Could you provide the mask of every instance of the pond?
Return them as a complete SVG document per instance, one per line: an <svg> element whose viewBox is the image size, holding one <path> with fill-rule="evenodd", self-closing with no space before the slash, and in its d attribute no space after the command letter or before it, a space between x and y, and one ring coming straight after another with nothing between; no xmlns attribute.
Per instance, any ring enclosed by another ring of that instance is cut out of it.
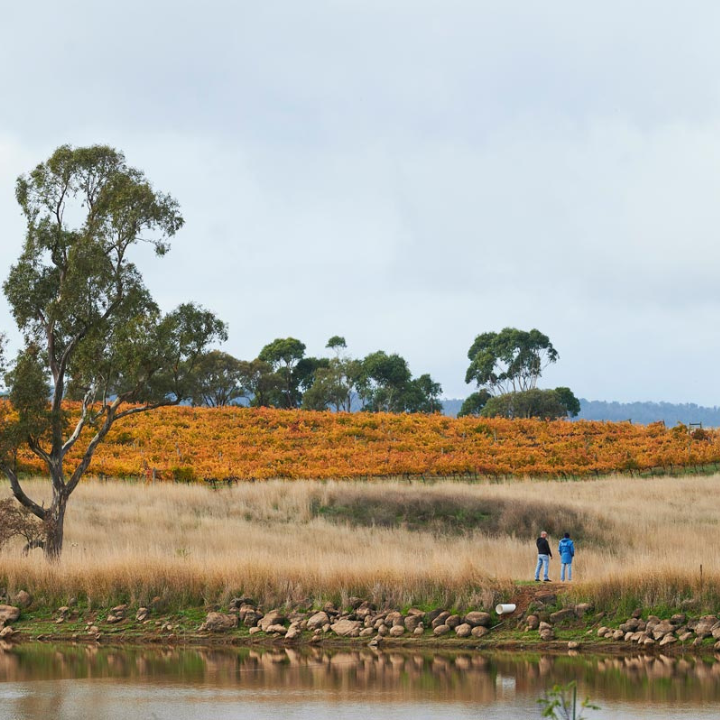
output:
<svg viewBox="0 0 720 720"><path fill-rule="evenodd" d="M540 718L542 711L536 700L554 685L577 681L579 698L589 697L601 710L586 711L586 718L707 718L720 716L720 663L713 658L649 656L613 657L470 652L440 653L274 649L145 647L31 644L0 650L0 720L88 720L95 719L222 720L239 717L329 720L376 718L380 720L416 720Z"/></svg>

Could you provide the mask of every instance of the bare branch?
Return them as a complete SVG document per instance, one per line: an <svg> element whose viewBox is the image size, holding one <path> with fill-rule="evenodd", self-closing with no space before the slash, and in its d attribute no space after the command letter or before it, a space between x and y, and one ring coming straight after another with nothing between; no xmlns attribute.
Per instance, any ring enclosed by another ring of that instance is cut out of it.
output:
<svg viewBox="0 0 720 720"><path fill-rule="evenodd" d="M23 490L20 484L17 476L13 469L7 466L3 466L3 470L10 481L10 485L14 496L20 504L27 508L41 520L45 520L47 516L47 510L39 505L28 497Z"/></svg>

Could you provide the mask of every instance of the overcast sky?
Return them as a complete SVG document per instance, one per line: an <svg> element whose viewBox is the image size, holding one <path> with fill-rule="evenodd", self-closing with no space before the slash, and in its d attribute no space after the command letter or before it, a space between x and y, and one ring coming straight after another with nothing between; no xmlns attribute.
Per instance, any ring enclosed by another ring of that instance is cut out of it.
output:
<svg viewBox="0 0 720 720"><path fill-rule="evenodd" d="M318 356L331 335L344 335L353 357L379 349L403 354L415 375L428 372L443 385L445 397L465 397L471 390L464 382L468 349L477 334L510 326L548 333L561 358L540 382L544 386L568 385L581 397L602 400L659 400L720 406L720 277L720 4L709 0L560 1L466 0L203 0L128 0L114 4L92 0L29 0L4 5L0 31L0 275L4 280L22 245L24 228L14 198L14 179L48 157L58 145L111 144L181 204L186 223L166 258L142 257L139 262L150 290L165 310L192 299L229 322L228 353L249 360L275 337L297 336ZM4 296L0 302L0 327L18 339Z"/></svg>

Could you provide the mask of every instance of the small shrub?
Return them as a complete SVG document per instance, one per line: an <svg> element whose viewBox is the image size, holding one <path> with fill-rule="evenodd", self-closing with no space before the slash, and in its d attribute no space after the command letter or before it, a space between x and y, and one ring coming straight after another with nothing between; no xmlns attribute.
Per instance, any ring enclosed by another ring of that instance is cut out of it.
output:
<svg viewBox="0 0 720 720"><path fill-rule="evenodd" d="M11 498L0 501L0 548L16 536L24 537L26 541L26 548L41 546L44 542L46 535L46 529L43 523L27 509Z"/></svg>

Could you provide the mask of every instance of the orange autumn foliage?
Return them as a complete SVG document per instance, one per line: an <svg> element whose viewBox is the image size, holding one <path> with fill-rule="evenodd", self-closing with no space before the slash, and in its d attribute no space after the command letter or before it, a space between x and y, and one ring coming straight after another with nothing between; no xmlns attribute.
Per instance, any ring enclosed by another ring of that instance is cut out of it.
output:
<svg viewBox="0 0 720 720"><path fill-rule="evenodd" d="M683 425L668 430L661 422L647 426L621 423L463 418L452 418L440 415L341 413L270 409L170 407L135 415L117 423L96 453L88 472L95 475L189 481L282 478L333 479L402 476L446 477L451 476L579 476L697 466L720 463L720 432L711 430L690 434ZM28 473L44 473L41 461L25 449L17 455L18 470ZM78 464L83 443L79 443L66 458L68 469Z"/></svg>

